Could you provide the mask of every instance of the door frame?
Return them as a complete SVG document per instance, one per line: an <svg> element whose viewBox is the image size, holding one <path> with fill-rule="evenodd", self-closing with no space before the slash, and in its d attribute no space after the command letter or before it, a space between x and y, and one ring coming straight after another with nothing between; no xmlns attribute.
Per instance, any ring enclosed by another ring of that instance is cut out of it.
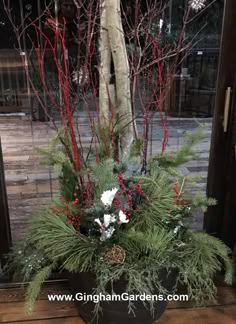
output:
<svg viewBox="0 0 236 324"><path fill-rule="evenodd" d="M235 152L236 136L236 79L236 34L232 32L236 27L236 4L235 0L225 0L221 41L221 48L220 52L218 76L216 91L216 98L213 121L210 153L208 174L207 187L207 196L217 199L217 205L209 207L204 219L204 229L209 233L223 240L229 247L233 248L236 240L236 219L235 215L236 211L236 156ZM230 109L228 117L228 125L226 132L223 127L226 102L226 91L229 86L231 88L230 95Z"/></svg>
<svg viewBox="0 0 236 324"><path fill-rule="evenodd" d="M8 206L8 202L6 186L5 178L4 165L2 150L1 139L0 137L0 258L1 258L9 252L12 245L12 239L11 235L10 222Z"/></svg>

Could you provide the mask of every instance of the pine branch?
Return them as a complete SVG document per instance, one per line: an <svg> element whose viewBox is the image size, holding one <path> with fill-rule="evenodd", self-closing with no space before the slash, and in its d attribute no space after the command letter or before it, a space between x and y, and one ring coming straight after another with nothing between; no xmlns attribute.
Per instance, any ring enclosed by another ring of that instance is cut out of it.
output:
<svg viewBox="0 0 236 324"><path fill-rule="evenodd" d="M95 195L96 193L95 199L100 199L101 194L106 190L109 190L115 187L117 187L118 183L117 182L116 176L114 173L115 162L113 160L109 159L102 162L97 165L93 166L92 171L92 179L95 183L96 186L95 191Z"/></svg>
<svg viewBox="0 0 236 324"><path fill-rule="evenodd" d="M162 155L162 154L158 155L150 160L150 164L154 161L158 162L160 167L166 168L171 167L177 167L191 160L197 159L198 155L194 152L193 148L195 144L196 145L201 142L204 137L204 133L203 128L199 128L194 131L195 132L190 132L186 134L185 139L185 144L179 149L177 153L172 153L168 154L168 153Z"/></svg>
<svg viewBox="0 0 236 324"><path fill-rule="evenodd" d="M186 242L186 243L179 255L179 260L183 260L181 270L181 283L187 287L189 296L198 304L203 304L207 301L215 302L216 288L213 281L214 275L222 269L222 261L225 269L225 282L231 285L233 276L233 267L229 257L230 251L223 242L205 233L192 233L190 236L190 240Z"/></svg>
<svg viewBox="0 0 236 324"><path fill-rule="evenodd" d="M66 269L70 271L85 271L92 267L92 263L96 257L97 243L95 239L93 240L81 234L77 233L74 227L70 224L66 224L66 216L61 215L57 215L48 210L44 210L41 215L33 218L28 232L28 236L31 243L46 254L49 260L61 262Z"/></svg>
<svg viewBox="0 0 236 324"><path fill-rule="evenodd" d="M174 243L173 241L175 237L174 233L166 231L166 230L155 227L149 232L144 232L138 231L133 228L131 228L128 232L121 236L120 240L122 245L128 253L130 253L131 257L134 256L137 260L137 256L142 256L142 261L145 254L151 260L161 264L163 263L164 258L166 262L166 255L170 255L173 253Z"/></svg>
<svg viewBox="0 0 236 324"><path fill-rule="evenodd" d="M32 279L27 288L26 295L25 308L26 314L31 315L33 311L34 303L35 305L36 300L40 293L42 285L51 274L51 273L56 267L56 262L53 263L41 269Z"/></svg>

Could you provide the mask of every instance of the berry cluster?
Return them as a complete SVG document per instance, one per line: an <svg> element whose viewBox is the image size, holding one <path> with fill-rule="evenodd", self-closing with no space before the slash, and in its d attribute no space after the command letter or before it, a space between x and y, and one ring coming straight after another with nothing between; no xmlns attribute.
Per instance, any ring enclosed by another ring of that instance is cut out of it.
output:
<svg viewBox="0 0 236 324"><path fill-rule="evenodd" d="M134 190L135 188L135 190L139 195L144 197L145 195L144 191L141 189L141 183L139 182L138 181L135 185Z"/></svg>
<svg viewBox="0 0 236 324"><path fill-rule="evenodd" d="M77 193L73 193L75 194L73 195L75 199L72 201L72 205L77 205L79 202L79 200L77 196L78 196Z"/></svg>
<svg viewBox="0 0 236 324"><path fill-rule="evenodd" d="M132 186L131 184L127 189L124 183L124 178L122 172L119 172L118 174L118 178L117 178L120 188L122 191L123 192L118 191L116 195L114 200L114 204L115 208L120 209L122 202L120 198L121 194L124 193L122 194L126 197L127 205L129 206L128 210L125 208L121 209L125 215L126 214L128 218L129 217L131 216L131 212L134 208L133 203L133 197L135 193L139 195L141 197L145 197L145 193L144 192L141 188L141 183L139 182ZM136 210L138 207L137 205Z"/></svg>
<svg viewBox="0 0 236 324"><path fill-rule="evenodd" d="M120 208L122 204L122 200L120 199L121 193L119 190L116 194L116 195L113 202L114 206L116 209L120 209Z"/></svg>
<svg viewBox="0 0 236 324"><path fill-rule="evenodd" d="M122 171L118 172L118 182L119 184L121 189L124 190L126 189L124 182L124 180L122 172L120 172Z"/></svg>
<svg viewBox="0 0 236 324"><path fill-rule="evenodd" d="M131 211L132 209L133 211L133 192L134 194L133 189L133 187L131 186L129 186L129 188L127 196L127 203Z"/></svg>
<svg viewBox="0 0 236 324"><path fill-rule="evenodd" d="M69 223L73 225L74 227L78 229L80 224L80 215L78 215L79 211L79 209L73 210L72 208L61 195L59 198L62 203L63 206L60 209L55 207L56 206L50 206L50 208L54 213L59 214L64 214L67 218L67 223ZM74 195L75 199L72 201L72 205L77 205L79 201L77 197L77 196L76 192Z"/></svg>
<svg viewBox="0 0 236 324"><path fill-rule="evenodd" d="M126 197L127 199L127 203L129 207L130 210L134 209L133 208L133 188L131 185L127 191L125 184L124 185L124 180L122 172L119 172L118 175L118 182L120 186L120 187L123 191L123 193ZM118 192L115 199L114 204L116 208L120 209L121 203L120 197L121 193L119 192ZM125 214L129 217L132 215L124 208L122 209L121 209L124 213Z"/></svg>

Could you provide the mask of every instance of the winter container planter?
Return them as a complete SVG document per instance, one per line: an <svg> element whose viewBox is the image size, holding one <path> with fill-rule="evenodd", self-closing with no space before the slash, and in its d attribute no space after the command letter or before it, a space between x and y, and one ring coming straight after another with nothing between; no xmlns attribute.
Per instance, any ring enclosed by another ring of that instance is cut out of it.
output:
<svg viewBox="0 0 236 324"><path fill-rule="evenodd" d="M133 324L150 324L159 319L165 310L168 303L163 295L163 300L158 300L154 305L153 313L151 313L149 307L145 306L141 300L133 301L133 306L135 313L129 312L129 305L128 296L125 292L128 283L125 279L121 279L114 283L113 288L113 293L117 296L117 300L111 300L112 296L112 289L110 289L108 296L95 296L93 294L96 287L96 275L91 273L87 273L69 273L68 277L72 293L73 293L76 305L79 311L80 316L87 323L110 324L130 323ZM160 281L168 293L171 293L176 283L177 275L176 270L169 273L165 270L160 272ZM100 314L98 322L96 318L94 318L94 302L97 302L99 298L104 300L101 303L102 313ZM157 289L150 298L162 298ZM143 295L140 299L144 299L147 297ZM129 299L133 299L131 295ZM107 302L105 299L107 297Z"/></svg>
<svg viewBox="0 0 236 324"><path fill-rule="evenodd" d="M53 150L45 153L49 161L59 173L61 195L53 199L49 206L38 211L28 227L23 243L13 251L11 264L23 273L25 281L30 281L26 295L26 310L32 312L34 303L40 291L41 285L55 269L65 269L69 274L71 286L74 292L98 295L124 294L129 295L165 295L169 292L174 295L178 284L185 286L189 299L199 304L214 299L216 290L213 280L215 273L224 267L226 283L230 283L232 279L232 266L229 256L230 251L221 241L205 233L192 231L188 225L193 209L216 203L213 199L208 199L202 192L192 196L190 186L193 181L174 168L180 161L186 161L193 152L190 143L196 143L197 133L188 135L186 144L177 155L162 155L154 157L149 161L144 172L139 159L134 158L119 163L111 159L105 159L99 163L92 163L84 168L77 170L65 151L58 151L54 141ZM166 302L154 303L153 299L134 302L115 302L79 303L80 313L88 321L93 320L102 323L150 323L160 317L166 306Z"/></svg>

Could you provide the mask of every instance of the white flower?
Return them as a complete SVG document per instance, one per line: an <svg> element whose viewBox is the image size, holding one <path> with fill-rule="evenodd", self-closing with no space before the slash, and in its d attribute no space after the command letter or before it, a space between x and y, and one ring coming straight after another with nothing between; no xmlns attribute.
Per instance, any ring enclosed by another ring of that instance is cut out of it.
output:
<svg viewBox="0 0 236 324"><path fill-rule="evenodd" d="M103 225L99 218L97 218L93 221L96 222L100 227L101 236L100 239L101 241L105 241L105 240L110 238L113 234L115 230L116 229L112 226L109 227L110 224L115 222L116 220L115 216L114 215L104 214L104 221Z"/></svg>
<svg viewBox="0 0 236 324"><path fill-rule="evenodd" d="M115 189L104 191L103 194L101 196L101 200L104 205L107 206L111 206L111 205L116 194L118 190L117 188L113 188Z"/></svg>
<svg viewBox="0 0 236 324"><path fill-rule="evenodd" d="M122 212L124 211L120 210L119 215L119 223L128 223L129 221L130 220L126 218L128 217Z"/></svg>
<svg viewBox="0 0 236 324"><path fill-rule="evenodd" d="M99 220L98 218L93 221L96 222L101 228L102 226L102 222L101 224L100 218Z"/></svg>
<svg viewBox="0 0 236 324"><path fill-rule="evenodd" d="M190 0L189 5L190 3L191 8L196 11L198 11L204 8L205 6L205 4L206 0Z"/></svg>
<svg viewBox="0 0 236 324"><path fill-rule="evenodd" d="M106 228L111 224L109 223L114 223L116 220L115 216L107 214L104 214L104 221L103 225L99 218L97 218L93 221L95 222L102 228Z"/></svg>
<svg viewBox="0 0 236 324"><path fill-rule="evenodd" d="M104 224L106 228L111 224L109 223L114 223L116 220L115 216L107 214L104 214Z"/></svg>

